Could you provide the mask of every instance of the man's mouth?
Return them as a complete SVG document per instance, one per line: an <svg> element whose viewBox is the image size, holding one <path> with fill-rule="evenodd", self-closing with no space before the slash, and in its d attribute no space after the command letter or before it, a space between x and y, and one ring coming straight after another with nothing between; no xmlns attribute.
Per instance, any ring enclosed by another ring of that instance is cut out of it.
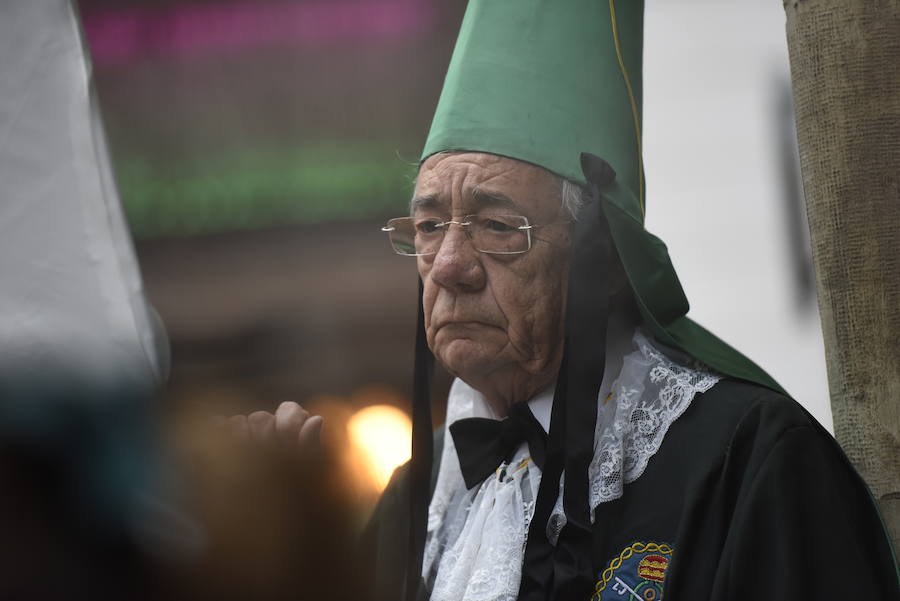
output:
<svg viewBox="0 0 900 601"><path fill-rule="evenodd" d="M494 324L478 320L454 320L439 323L436 330L447 328L496 328L500 326Z"/></svg>

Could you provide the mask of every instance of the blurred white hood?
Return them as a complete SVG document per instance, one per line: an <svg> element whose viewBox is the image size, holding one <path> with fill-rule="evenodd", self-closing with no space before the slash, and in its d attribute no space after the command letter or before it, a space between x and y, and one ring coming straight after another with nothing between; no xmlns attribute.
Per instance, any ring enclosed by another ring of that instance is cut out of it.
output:
<svg viewBox="0 0 900 601"><path fill-rule="evenodd" d="M91 65L76 11L69 0L5 0L0 3L0 374L44 378L61 370L81 377L111 379L122 385L159 388L168 370L168 345L160 322L144 297L138 265L114 181L92 82Z"/></svg>

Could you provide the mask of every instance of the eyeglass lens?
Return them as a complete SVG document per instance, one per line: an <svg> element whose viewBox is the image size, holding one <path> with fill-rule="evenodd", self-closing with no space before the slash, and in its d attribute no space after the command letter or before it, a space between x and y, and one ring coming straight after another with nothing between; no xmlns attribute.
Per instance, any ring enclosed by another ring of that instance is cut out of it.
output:
<svg viewBox="0 0 900 601"><path fill-rule="evenodd" d="M483 216L471 215L465 217L462 222L443 222L436 218L418 217L395 218L389 221L386 228L395 251L400 254L413 256L436 254L449 227L456 225L465 228L476 249L482 252L498 254L514 254L526 252L530 247L530 230L527 219L523 216L505 215L493 215Z"/></svg>

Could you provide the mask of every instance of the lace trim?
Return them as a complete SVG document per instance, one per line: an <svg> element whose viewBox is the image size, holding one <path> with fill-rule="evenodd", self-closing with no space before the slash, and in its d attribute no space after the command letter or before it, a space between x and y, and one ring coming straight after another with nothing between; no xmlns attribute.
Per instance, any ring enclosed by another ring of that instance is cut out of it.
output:
<svg viewBox="0 0 900 601"><path fill-rule="evenodd" d="M625 357L622 370L612 387L612 395L616 402L602 405L599 412L594 440L594 457L589 467L591 520L597 506L621 497L626 484L633 482L643 474L650 460L659 449L669 428L686 410L695 396L712 388L722 377L699 362L693 362L689 365L679 364L661 352L640 332L635 333L634 342L638 350ZM547 525L548 538L554 545L566 521L563 505L563 479L561 479L559 496Z"/></svg>
<svg viewBox="0 0 900 601"><path fill-rule="evenodd" d="M595 454L589 469L591 510L601 504L622 496L624 484L632 482L642 475L651 457L658 451L669 428L688 407L696 394L706 392L723 377L696 362L693 366L680 365L656 349L645 336L638 332L634 339L639 351L626 357L621 375L613 385L614 407L615 414L612 420L599 420L595 436Z"/></svg>

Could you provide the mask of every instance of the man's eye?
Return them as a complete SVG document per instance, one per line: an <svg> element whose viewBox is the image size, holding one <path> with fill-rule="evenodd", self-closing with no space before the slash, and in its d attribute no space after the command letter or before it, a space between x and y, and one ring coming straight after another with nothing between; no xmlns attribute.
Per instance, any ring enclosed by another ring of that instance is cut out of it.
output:
<svg viewBox="0 0 900 601"><path fill-rule="evenodd" d="M429 234L434 233L440 230L441 226L441 222L437 220L423 220L416 223L415 226L417 232L423 234Z"/></svg>
<svg viewBox="0 0 900 601"><path fill-rule="evenodd" d="M510 232L516 229L515 227L505 222L493 219L487 219L484 224L484 228L489 231L500 233Z"/></svg>

